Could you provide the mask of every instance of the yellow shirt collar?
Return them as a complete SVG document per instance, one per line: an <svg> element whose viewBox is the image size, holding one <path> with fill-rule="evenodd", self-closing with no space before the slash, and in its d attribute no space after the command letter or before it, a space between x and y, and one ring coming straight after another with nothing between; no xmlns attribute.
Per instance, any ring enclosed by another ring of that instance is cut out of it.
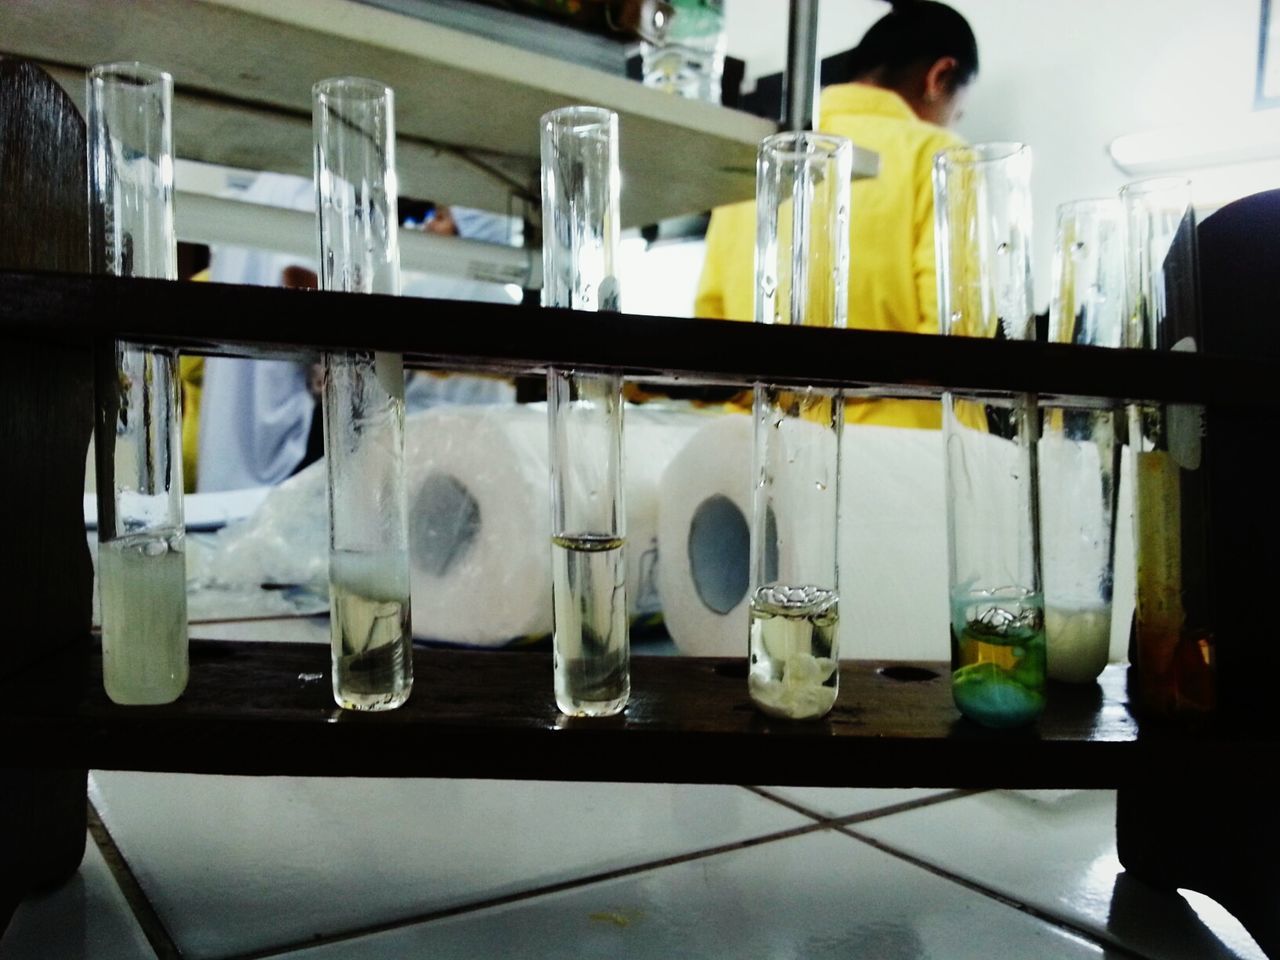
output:
<svg viewBox="0 0 1280 960"><path fill-rule="evenodd" d="M839 114L880 115L902 119L918 119L906 101L895 92L865 83L853 82L826 87L821 93L820 114L824 117L829 114Z"/></svg>

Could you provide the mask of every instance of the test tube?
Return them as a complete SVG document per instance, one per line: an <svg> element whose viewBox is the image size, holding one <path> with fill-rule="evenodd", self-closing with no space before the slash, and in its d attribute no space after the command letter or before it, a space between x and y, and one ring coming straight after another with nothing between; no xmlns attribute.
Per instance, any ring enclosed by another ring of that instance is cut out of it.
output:
<svg viewBox="0 0 1280 960"><path fill-rule="evenodd" d="M97 361L95 435L98 511L98 576L101 601L104 687L110 699L119 704L163 704L176 700L187 686L189 665L178 362L175 350L113 340L101 349ZM172 78L163 71L138 63L112 63L94 67L87 76L90 254L95 274L177 280L173 197Z"/></svg>
<svg viewBox="0 0 1280 960"><path fill-rule="evenodd" d="M619 375L554 368L548 371L548 410L552 513L552 563L554 691L558 708L568 716L608 716L622 712L630 696L629 643L625 577L625 527L622 448L623 404ZM619 293L615 263L619 237L619 178L617 116L611 111L589 107L568 107L547 113L541 119L544 283L543 305L589 311L617 311Z"/></svg>
<svg viewBox="0 0 1280 960"><path fill-rule="evenodd" d="M336 703L347 710L391 710L409 699L413 680L412 642L404 465L404 376L402 355L384 352L331 352L325 355L323 407L329 525L329 571L333 692ZM383 84L358 77L321 80L312 90L320 289L353 294L400 294L393 91ZM359 309L351 307L351 320L358 323Z"/></svg>
<svg viewBox="0 0 1280 960"><path fill-rule="evenodd" d="M1107 665L1111 638L1118 493L1124 422L1121 404L1108 398L1089 403L1044 403L1038 453L1042 560L1048 678L1064 682L1091 684ZM1124 210L1118 199L1112 197L1072 201L1058 206L1049 313L1049 342L1111 348L1124 345Z"/></svg>
<svg viewBox="0 0 1280 960"><path fill-rule="evenodd" d="M754 396L753 497L748 689L755 706L766 714L791 719L817 719L829 712L839 692L839 583L838 570L840 447L844 419L842 391L805 386L756 384ZM843 137L804 132L776 134L763 140L757 160L756 322L834 328L846 327L848 295L849 194L852 169L852 144Z"/></svg>
<svg viewBox="0 0 1280 960"><path fill-rule="evenodd" d="M1131 656L1136 667L1136 702L1145 716L1166 719L1194 717L1212 712L1216 705L1216 643L1212 620L1212 582L1207 543L1209 516L1207 444L1203 406L1184 404L1136 404L1129 407L1129 441L1134 463L1134 540L1136 551L1136 607L1131 636ZM1127 184L1121 191L1127 226L1126 345L1138 349L1194 352L1202 348L1195 218L1190 181L1178 178L1160 178Z"/></svg>
<svg viewBox="0 0 1280 960"><path fill-rule="evenodd" d="M1031 723L1043 711L1046 679L1046 652L1039 546L1037 467L1038 411L1036 397L1028 394L980 396L947 391L943 401L951 614L952 693L959 711L982 726L1011 727ZM1030 147L1015 142L952 147L936 155L934 169L935 225L942 334L1021 340L1033 337L1030 259Z"/></svg>

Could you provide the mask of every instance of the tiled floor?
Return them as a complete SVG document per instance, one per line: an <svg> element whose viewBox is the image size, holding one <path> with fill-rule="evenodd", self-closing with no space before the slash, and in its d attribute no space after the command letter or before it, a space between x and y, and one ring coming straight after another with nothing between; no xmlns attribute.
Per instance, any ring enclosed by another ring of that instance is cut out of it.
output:
<svg viewBox="0 0 1280 960"><path fill-rule="evenodd" d="M3 960L283 956L293 960L423 957L494 958L756 957L817 958L1261 958L1249 937L1208 900L1159 894L1120 875L1112 838L1113 795L1104 792L986 793L448 781L257 779L97 772L90 795L105 827L106 861L92 842L79 876L61 890L21 905L0 945Z"/></svg>

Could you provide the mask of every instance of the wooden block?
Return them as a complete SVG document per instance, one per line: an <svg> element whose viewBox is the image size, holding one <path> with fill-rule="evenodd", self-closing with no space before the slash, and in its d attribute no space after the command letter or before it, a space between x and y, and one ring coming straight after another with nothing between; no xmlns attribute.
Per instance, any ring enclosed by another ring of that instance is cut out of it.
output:
<svg viewBox="0 0 1280 960"><path fill-rule="evenodd" d="M48 685L49 704L73 703L82 695L91 611L92 569L85 536L82 505L84 468L92 414L92 369L87 348L31 342L6 342L0 353L0 444L4 466L0 473L0 604L6 613L6 630L0 640L0 677L58 671L57 682ZM75 107L53 80L30 64L0 58L0 269L84 272L88 267L85 125ZM85 768L56 763L43 770L0 768L0 887L10 898L63 881L79 866L85 842Z"/></svg>

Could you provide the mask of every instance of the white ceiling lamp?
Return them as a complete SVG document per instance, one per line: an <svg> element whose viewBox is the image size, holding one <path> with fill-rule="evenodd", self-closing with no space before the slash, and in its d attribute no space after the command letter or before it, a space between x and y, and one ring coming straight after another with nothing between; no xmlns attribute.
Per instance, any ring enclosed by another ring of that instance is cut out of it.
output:
<svg viewBox="0 0 1280 960"><path fill-rule="evenodd" d="M1280 109L1255 112L1235 117L1124 135L1113 140L1108 148L1112 160L1123 172L1137 176L1186 171L1207 167L1280 158Z"/></svg>
<svg viewBox="0 0 1280 960"><path fill-rule="evenodd" d="M1203 214L1241 197L1280 187L1280 109L1272 109L1234 117L1125 135L1111 142L1108 151L1115 165L1124 173L1136 179L1167 174L1182 174L1191 179L1194 203Z"/></svg>

